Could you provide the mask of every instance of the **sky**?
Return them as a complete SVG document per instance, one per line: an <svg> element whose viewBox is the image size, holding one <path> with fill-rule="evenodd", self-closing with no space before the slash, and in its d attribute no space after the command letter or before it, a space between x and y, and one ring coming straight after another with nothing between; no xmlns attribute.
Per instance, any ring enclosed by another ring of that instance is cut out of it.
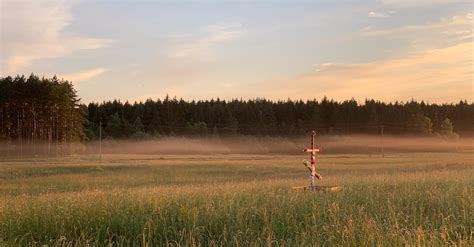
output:
<svg viewBox="0 0 474 247"><path fill-rule="evenodd" d="M417 100L433 103L448 103L466 100L473 103L474 67L474 7L471 1L428 0L324 1L285 0L235 1L205 1L97 0L43 0L32 1L20 0L0 0L0 77L34 73L46 77L57 76L73 82L82 103L99 102L116 99L130 102L174 96L188 100L223 99L246 99L265 98L273 100L329 98L341 101L353 98L361 102L368 98L387 102Z"/></svg>

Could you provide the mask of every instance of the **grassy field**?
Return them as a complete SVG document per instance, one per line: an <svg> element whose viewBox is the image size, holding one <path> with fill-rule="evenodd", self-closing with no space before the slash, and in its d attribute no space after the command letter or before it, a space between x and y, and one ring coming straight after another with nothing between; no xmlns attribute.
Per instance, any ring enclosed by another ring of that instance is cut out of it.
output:
<svg viewBox="0 0 474 247"><path fill-rule="evenodd" d="M319 172L324 176L319 185L343 185L343 192L333 193L296 192L290 188L309 184L308 174L301 162L305 155L216 155L171 156L167 155L106 155L100 165L96 156L86 155L63 158L2 158L0 162L0 245L44 245L56 246L79 245L149 246L162 245L245 246L252 245L325 246L422 245L433 246L450 245L473 246L473 231L474 153L459 153L421 153L391 154L387 157L363 155L320 155Z"/></svg>

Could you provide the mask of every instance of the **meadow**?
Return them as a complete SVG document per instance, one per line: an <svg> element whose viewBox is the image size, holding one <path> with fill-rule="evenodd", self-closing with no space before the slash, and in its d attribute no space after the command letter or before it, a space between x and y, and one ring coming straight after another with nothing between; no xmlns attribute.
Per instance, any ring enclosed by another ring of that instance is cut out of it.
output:
<svg viewBox="0 0 474 247"><path fill-rule="evenodd" d="M292 190L293 186L308 185L308 174L301 162L307 155L237 154L154 155L150 154L105 154L99 164L97 155L89 154L52 157L39 156L19 157L3 157L0 162L0 245L13 246L210 246L253 246L257 245L290 246L391 246L410 245L443 246L450 245L473 246L474 210L474 152L406 152L387 154L384 158L377 154L326 154L319 156L317 167L324 178L318 185L341 185L344 190L336 193L316 193Z"/></svg>

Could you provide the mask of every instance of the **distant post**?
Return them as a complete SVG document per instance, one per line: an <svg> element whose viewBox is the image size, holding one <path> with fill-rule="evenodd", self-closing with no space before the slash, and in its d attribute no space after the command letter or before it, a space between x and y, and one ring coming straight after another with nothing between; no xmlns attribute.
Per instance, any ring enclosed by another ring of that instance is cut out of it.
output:
<svg viewBox="0 0 474 247"><path fill-rule="evenodd" d="M382 124L381 129L381 147L382 157L384 157L384 127Z"/></svg>
<svg viewBox="0 0 474 247"><path fill-rule="evenodd" d="M102 163L102 147L101 134L102 124L101 119L100 117L99 130L99 162Z"/></svg>

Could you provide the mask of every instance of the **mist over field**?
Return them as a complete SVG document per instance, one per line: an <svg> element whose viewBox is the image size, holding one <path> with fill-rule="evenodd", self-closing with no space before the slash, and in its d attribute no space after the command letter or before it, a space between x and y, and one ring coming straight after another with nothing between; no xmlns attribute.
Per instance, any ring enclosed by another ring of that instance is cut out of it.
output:
<svg viewBox="0 0 474 247"><path fill-rule="evenodd" d="M233 154L301 154L304 148L310 146L310 136L305 137L294 138L272 137L233 137L212 139L188 138L165 138L161 140L151 141L107 141L103 143L103 151L110 153L165 154ZM369 154L372 153L380 153L383 145L385 152L394 152L449 151L474 151L474 139L470 138L462 139L415 138L413 137L387 137L360 135L350 135L348 136L327 136L317 137L316 144L321 150L320 154L353 153ZM89 145L86 152L94 152ZM97 146L97 142L91 145Z"/></svg>
<svg viewBox="0 0 474 247"><path fill-rule="evenodd" d="M206 138L166 137L150 140L102 140L102 154L109 154L236 154L289 154L296 155L301 154L303 149L310 145L310 136L292 137L265 137L243 136L235 136L231 137L212 137ZM316 146L320 148L320 155L329 154L373 154L407 152L469 152L474 150L474 138L453 138L394 136L354 135L334 136L324 135L316 137ZM93 141L84 143L52 144L21 144L16 142L0 144L0 153L7 156L30 155L82 154L99 154L99 141Z"/></svg>

